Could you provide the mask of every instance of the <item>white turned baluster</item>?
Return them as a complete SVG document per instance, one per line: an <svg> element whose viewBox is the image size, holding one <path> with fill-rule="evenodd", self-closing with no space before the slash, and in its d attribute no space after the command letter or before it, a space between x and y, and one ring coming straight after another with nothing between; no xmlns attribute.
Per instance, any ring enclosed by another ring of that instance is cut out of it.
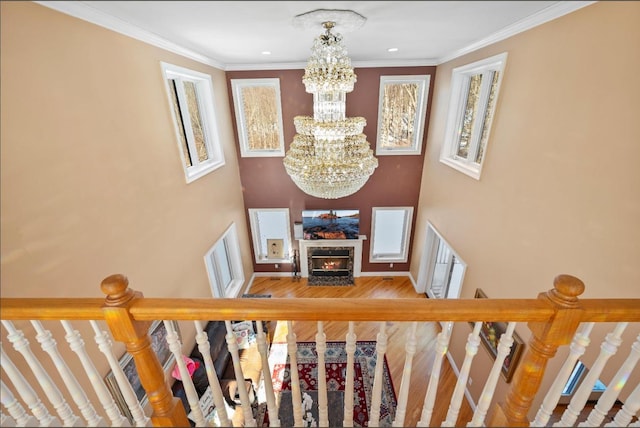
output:
<svg viewBox="0 0 640 428"><path fill-rule="evenodd" d="M325 352L326 350L326 335L323 330L323 322L318 320L317 324L318 328L316 336L317 363L318 389L318 415L319 419L318 424L319 427L329 427L328 412L327 387L326 382Z"/></svg>
<svg viewBox="0 0 640 428"><path fill-rule="evenodd" d="M417 425L420 427L426 427L430 426L438 386L443 359L447 351L453 326L453 322L448 321L445 325L445 328L438 334L435 349L435 357L424 401L420 420Z"/></svg>
<svg viewBox="0 0 640 428"><path fill-rule="evenodd" d="M343 427L353 427L354 388L354 368L356 345L356 336L354 328L354 322L350 321L348 325L348 331L346 338L345 348L347 356L347 360L346 375L344 397L344 412Z"/></svg>
<svg viewBox="0 0 640 428"><path fill-rule="evenodd" d="M71 348L78 356L84 369L88 376L100 402L108 416L112 422L112 426L121 426L130 427L128 419L121 414L104 382L92 361L86 351L84 341L78 331L73 329L70 321L60 320L66 332L65 337ZM100 416L98 426L104 426L104 420Z"/></svg>
<svg viewBox="0 0 640 428"><path fill-rule="evenodd" d="M368 422L368 427L378 427L379 425L382 389L384 361L384 357L387 347L386 322L380 322L380 330L377 336L376 350L377 354L374 382L372 392L372 400L370 414L370 418Z"/></svg>
<svg viewBox="0 0 640 428"><path fill-rule="evenodd" d="M224 398L211 356L210 345L207 334L205 333L201 322L195 319L194 323L196 328L196 341L198 344L198 348L204 360L207 376L211 390L214 403L216 407L220 426L232 426L231 422L228 418Z"/></svg>
<svg viewBox="0 0 640 428"><path fill-rule="evenodd" d="M294 420L294 426L299 427L303 426L303 422L302 401L299 378L297 363L297 341L295 333L293 331L293 324L291 321L287 321L288 332L287 337L287 348L289 356L290 368L290 380L292 404Z"/></svg>
<svg viewBox="0 0 640 428"><path fill-rule="evenodd" d="M456 424L464 394L472 362L477 352L480 342L479 333L483 323L480 321L475 323L474 330L469 334L466 346L465 347L466 353L450 403L446 419L442 424L443 427L451 427L456 426Z"/></svg>
<svg viewBox="0 0 640 428"><path fill-rule="evenodd" d="M416 334L417 322L411 322L407 335L405 349L406 353L405 360L399 393L395 417L392 426L397 427L403 427L406 413L407 402L412 369L412 361L417 349Z"/></svg>
<svg viewBox="0 0 640 428"><path fill-rule="evenodd" d="M80 418L74 414L58 388L53 382L39 361L30 349L29 343L22 332L15 329L11 321L2 320L2 323L9 332L7 337L17 351L23 355L33 373L40 384L45 394L62 419L64 426L82 426L82 422Z"/></svg>
<svg viewBox="0 0 640 428"><path fill-rule="evenodd" d="M112 347L112 343L106 331L101 330L96 321L91 320L90 323L95 333L94 339L100 350L105 356L111 368L121 393L130 411L136 426L141 427L150 426L150 420L145 414L140 404L132 387L119 364L118 360L113 353Z"/></svg>
<svg viewBox="0 0 640 428"><path fill-rule="evenodd" d="M5 415L4 413L0 412L0 427L16 427L16 421L11 417ZM36 425L29 425L32 426L38 426Z"/></svg>
<svg viewBox="0 0 640 428"><path fill-rule="evenodd" d="M2 347L0 342L0 348L1 356L0 360L2 367L13 384L17 392L39 422L39 425L44 427L51 426L55 427L61 425L60 420L50 414L33 389L13 363Z"/></svg>
<svg viewBox="0 0 640 428"><path fill-rule="evenodd" d="M576 333L570 346L570 352L553 383L536 415L535 419L530 425L534 427L545 427L553 411L557 405L562 393L578 359L583 355L590 342L589 336L595 323L591 322L583 324L582 328Z"/></svg>
<svg viewBox="0 0 640 428"><path fill-rule="evenodd" d="M188 403L189 403L196 426L206 426L206 421L199 403L199 398L196 390L188 370L181 351L182 347L179 338L170 321L164 320L163 322L167 333L166 340L172 353L173 353L180 375Z"/></svg>
<svg viewBox="0 0 640 428"><path fill-rule="evenodd" d="M629 425L631 421L640 408L640 385L639 383L628 397L622 408L617 413L612 421L604 425L606 427L620 427L633 426L637 425L638 421L633 425Z"/></svg>
<svg viewBox="0 0 640 428"><path fill-rule="evenodd" d="M638 335L636 342L632 345L630 354L617 372L613 377L604 393L602 394L593 410L590 413L586 421L577 426L584 427L599 426L603 421L605 417L612 407L618 397L628 378L640 358L640 335Z"/></svg>
<svg viewBox="0 0 640 428"><path fill-rule="evenodd" d="M491 403L504 361L507 355L509 355L513 342L513 334L516 324L515 322L510 322L505 333L501 337L497 349L497 355L482 392L472 419L467 425L469 427L476 427L483 426L484 420Z"/></svg>
<svg viewBox="0 0 640 428"><path fill-rule="evenodd" d="M259 352L261 357L264 387L267 403L267 407L269 418L269 425L275 427L280 427L280 422L278 416L278 407L276 403L272 380L272 374L269 367L267 343L262 321L256 320L257 330L257 343Z"/></svg>
<svg viewBox="0 0 640 428"><path fill-rule="evenodd" d="M8 411L14 421L16 426L26 426L33 427L38 426L38 421L34 416L30 416L19 401L14 396L4 382L0 380L0 401ZM6 426L4 420L1 426Z"/></svg>
<svg viewBox="0 0 640 428"><path fill-rule="evenodd" d="M611 356L615 354L622 341L620 337L629 323L624 322L617 324L613 332L607 334L605 340L602 344L600 353L593 365L589 370L583 381L571 400L569 405L565 410L560 421L552 426L559 427L572 426L576 421L595 385L606 363Z"/></svg>
<svg viewBox="0 0 640 428"><path fill-rule="evenodd" d="M245 386L244 377L240 363L237 340L232 328L230 320L225 322L227 332L226 339L228 348L232 357L237 384L237 388L242 406L244 418L244 426L254 427L258 424L253 416L251 403Z"/></svg>
<svg viewBox="0 0 640 428"><path fill-rule="evenodd" d="M57 348L57 343L50 331L45 329L39 321L32 320L31 323L37 332L36 339L40 343L43 350L50 356L64 383L81 413L87 422L87 426L91 427L104 425L104 421L98 415L75 376L62 357Z"/></svg>

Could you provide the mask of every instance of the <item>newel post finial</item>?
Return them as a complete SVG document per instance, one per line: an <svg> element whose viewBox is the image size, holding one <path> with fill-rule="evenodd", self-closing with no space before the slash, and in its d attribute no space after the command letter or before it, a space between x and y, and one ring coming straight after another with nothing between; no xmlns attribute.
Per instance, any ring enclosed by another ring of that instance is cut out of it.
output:
<svg viewBox="0 0 640 428"><path fill-rule="evenodd" d="M144 298L142 294L129 288L129 282L126 276L118 274L106 277L101 283L101 290L107 296L103 308L104 318L115 340L125 343L127 352L132 355L141 384L145 390L153 411L151 418L154 426L190 426L184 408L179 398L174 398L164 379L164 371L152 347L148 332L150 322L135 320L129 309L139 300Z"/></svg>
<svg viewBox="0 0 640 428"><path fill-rule="evenodd" d="M585 286L581 280L571 275L562 274L554 278L554 288L538 295L538 299L546 303L553 311L553 315L545 322L530 322L528 326L532 333L528 346L521 362L516 370L511 387L504 403L499 404L494 413L490 426L529 426L527 415L541 383L548 360L554 356L559 346L570 343L581 321L582 311L578 297L584 292Z"/></svg>

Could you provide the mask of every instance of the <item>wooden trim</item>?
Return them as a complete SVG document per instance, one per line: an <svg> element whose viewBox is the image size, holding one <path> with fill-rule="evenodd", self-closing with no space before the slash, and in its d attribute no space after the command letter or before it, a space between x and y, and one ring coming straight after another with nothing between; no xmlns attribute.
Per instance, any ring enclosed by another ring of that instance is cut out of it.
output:
<svg viewBox="0 0 640 428"><path fill-rule="evenodd" d="M225 320L248 319L278 320L282 319L301 320L313 320L375 321L384 319L398 321L545 321L553 314L553 310L536 299L484 299L480 302L472 299L439 300L431 299L404 299L397 305L390 305L389 300L381 299L298 298L294 299L271 298L267 303L262 299L171 299L145 298L133 304L131 311L136 320L150 321L160 319L193 320L212 319ZM99 298L4 298L0 300L0 310L3 319L20 320L104 320L103 308L104 300ZM640 299L580 299L582 311L581 322L640 322ZM410 312L405 308L413 308Z"/></svg>
<svg viewBox="0 0 640 428"><path fill-rule="evenodd" d="M2 319L15 320L103 320L104 316L102 308L105 303L104 298L2 298L0 301L0 312L2 315Z"/></svg>

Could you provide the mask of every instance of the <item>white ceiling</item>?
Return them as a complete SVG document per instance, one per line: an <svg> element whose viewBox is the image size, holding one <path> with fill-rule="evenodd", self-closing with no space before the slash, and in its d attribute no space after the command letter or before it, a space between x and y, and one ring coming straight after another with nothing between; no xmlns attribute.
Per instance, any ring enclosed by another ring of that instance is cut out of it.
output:
<svg viewBox="0 0 640 428"><path fill-rule="evenodd" d="M301 30L294 27L292 21L296 15L319 9L350 9L364 16L367 22L354 32L344 33L344 41L354 66L417 65L435 65L523 31L593 3L589 1L42 1L37 3L89 21L206 63L228 70L303 68L314 38L323 32L322 28ZM398 52L390 53L387 48L398 48ZM272 55L263 55L262 51L270 51ZM339 22L334 32L340 32Z"/></svg>

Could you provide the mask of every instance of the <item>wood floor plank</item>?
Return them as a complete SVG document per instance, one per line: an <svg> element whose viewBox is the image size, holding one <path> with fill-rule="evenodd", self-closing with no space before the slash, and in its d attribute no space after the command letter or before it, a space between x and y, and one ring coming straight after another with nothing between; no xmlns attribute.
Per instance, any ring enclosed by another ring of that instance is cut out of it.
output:
<svg viewBox="0 0 640 428"><path fill-rule="evenodd" d="M287 277L256 277L248 292L254 294L270 294L275 298L365 298L394 300L393 304L402 304L402 299L413 298L427 298L424 294L416 292L409 277L403 276L370 276L355 278L353 286L309 286L304 278L297 280ZM417 341L417 351L413 360L413 368L406 417L404 426L415 426L420 419L431 367L433 363L433 341L440 330L438 323L419 323L416 333ZM405 340L410 323L396 322L386 322L386 331L389 337L386 357L396 393L398 394L401 382L405 359ZM457 378L449 363L445 358L442 368L435 407L431 422L431 426L439 426L446 416ZM323 327L328 341L344 341L348 330L348 323L340 322L326 322ZM318 326L313 322L295 322L293 326L297 341L314 341ZM357 340L375 340L380 328L380 322L358 322L355 327ZM472 410L465 397L456 426L464 426L472 417ZM273 338L273 342L286 342L287 326L285 322L278 322Z"/></svg>

